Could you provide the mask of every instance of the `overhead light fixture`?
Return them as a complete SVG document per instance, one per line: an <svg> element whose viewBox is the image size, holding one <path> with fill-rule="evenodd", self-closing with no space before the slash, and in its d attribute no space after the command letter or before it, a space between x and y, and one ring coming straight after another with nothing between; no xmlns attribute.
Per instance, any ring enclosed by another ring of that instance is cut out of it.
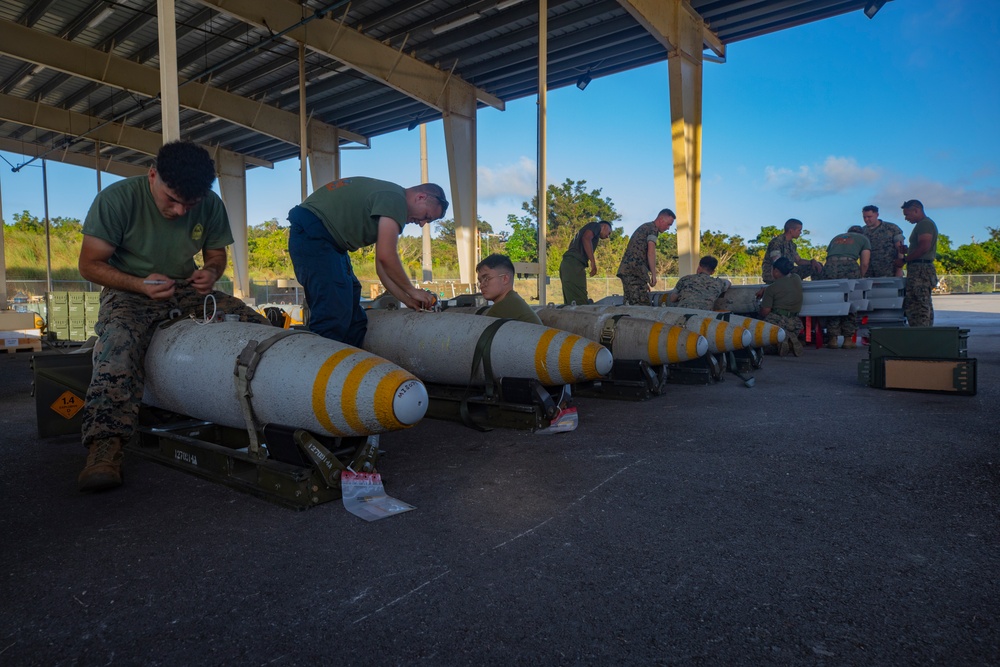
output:
<svg viewBox="0 0 1000 667"><path fill-rule="evenodd" d="M109 5L102 10L88 23L86 27L91 29L95 28L107 19L114 11L114 5Z"/></svg>
<svg viewBox="0 0 1000 667"><path fill-rule="evenodd" d="M435 35L439 35L477 20L481 18L481 14L477 12L473 12L459 18L433 27L431 31Z"/></svg>
<svg viewBox="0 0 1000 667"><path fill-rule="evenodd" d="M495 9L501 11L505 10L516 5L520 4L526 0L502 0L495 5Z"/></svg>
<svg viewBox="0 0 1000 667"><path fill-rule="evenodd" d="M279 91L279 94L284 95L298 90L300 88L297 82L296 84L287 87Z"/></svg>
<svg viewBox="0 0 1000 667"><path fill-rule="evenodd" d="M864 13L869 19L873 19L878 12L884 5L887 0L869 0L864 9Z"/></svg>
<svg viewBox="0 0 1000 667"><path fill-rule="evenodd" d="M41 72L47 68L42 65L36 65L31 71L23 76L15 85L16 87L24 85L31 81L32 77L33 77Z"/></svg>
<svg viewBox="0 0 1000 667"><path fill-rule="evenodd" d="M585 90L592 80L588 73L587 75L586 73L577 80L576 85L581 91Z"/></svg>

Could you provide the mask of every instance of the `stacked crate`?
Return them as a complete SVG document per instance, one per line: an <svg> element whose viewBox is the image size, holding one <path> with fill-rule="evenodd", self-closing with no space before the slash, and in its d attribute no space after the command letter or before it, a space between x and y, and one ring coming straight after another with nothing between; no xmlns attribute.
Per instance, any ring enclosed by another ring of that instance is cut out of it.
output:
<svg viewBox="0 0 1000 667"><path fill-rule="evenodd" d="M68 292L62 291L57 292L49 292L46 294L47 328L49 332L55 339L65 341L70 340L70 321L68 297Z"/></svg>
<svg viewBox="0 0 1000 667"><path fill-rule="evenodd" d="M69 325L69 340L76 341L83 341L87 340L88 336L86 332L86 323L85 292L68 292L68 299Z"/></svg>
<svg viewBox="0 0 1000 667"><path fill-rule="evenodd" d="M85 323L87 338L95 335L95 326L97 322L100 306L100 292L85 292Z"/></svg>

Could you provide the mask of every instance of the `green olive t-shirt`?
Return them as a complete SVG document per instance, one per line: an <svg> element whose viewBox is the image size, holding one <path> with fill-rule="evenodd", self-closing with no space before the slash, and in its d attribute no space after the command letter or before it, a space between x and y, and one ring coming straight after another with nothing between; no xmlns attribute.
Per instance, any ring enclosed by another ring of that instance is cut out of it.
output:
<svg viewBox="0 0 1000 667"><path fill-rule="evenodd" d="M384 217L392 218L399 226L401 232L409 217L404 188L390 182L364 177L341 178L320 188L307 197L301 205L319 218L341 248L350 251L371 245L377 241L379 218Z"/></svg>
<svg viewBox="0 0 1000 667"><path fill-rule="evenodd" d="M223 202L214 192L210 192L193 208L181 217L171 220L164 217L157 208L150 191L147 175L124 179L105 188L94 200L84 222L83 233L104 240L116 247L108 263L126 274L142 277L155 273L161 273L173 279L188 279L197 268L193 258L204 249L224 248L234 242Z"/></svg>

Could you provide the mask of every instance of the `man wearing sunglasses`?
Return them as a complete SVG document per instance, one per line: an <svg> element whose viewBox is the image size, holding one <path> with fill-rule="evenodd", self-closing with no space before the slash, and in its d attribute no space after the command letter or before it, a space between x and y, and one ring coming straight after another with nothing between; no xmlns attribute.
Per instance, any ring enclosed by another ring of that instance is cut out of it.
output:
<svg viewBox="0 0 1000 667"><path fill-rule="evenodd" d="M289 212L290 229L289 250L297 279L304 289L309 309L309 330L331 339L361 348L367 329L367 317L360 304L361 286L354 273L348 252L375 244L375 271L386 289L408 307L419 310L432 308L436 299L433 294L413 286L406 274L398 255L398 239L406 223L413 222L421 227L444 216L449 204L440 185L428 183L407 188L385 181L363 177L342 178L320 188Z"/></svg>

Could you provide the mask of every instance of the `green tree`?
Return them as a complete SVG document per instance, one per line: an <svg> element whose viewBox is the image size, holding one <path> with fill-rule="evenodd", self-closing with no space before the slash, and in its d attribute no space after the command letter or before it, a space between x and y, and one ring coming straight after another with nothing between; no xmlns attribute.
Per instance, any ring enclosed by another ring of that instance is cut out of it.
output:
<svg viewBox="0 0 1000 667"><path fill-rule="evenodd" d="M32 215L27 210L23 210L22 212L13 216L13 229L20 231L35 232L44 232L44 222Z"/></svg>
<svg viewBox="0 0 1000 667"><path fill-rule="evenodd" d="M248 232L249 269L256 274L270 278L288 276L294 274L288 251L288 228L280 226L277 220L273 218L258 225L249 226Z"/></svg>
<svg viewBox="0 0 1000 667"><path fill-rule="evenodd" d="M73 218L56 217L50 220L50 228L53 235L72 241L78 241L82 240L82 224L79 219Z"/></svg>
<svg viewBox="0 0 1000 667"><path fill-rule="evenodd" d="M538 262L537 227L529 216L519 217L509 213L507 221L512 231L505 244L506 252L512 262Z"/></svg>
<svg viewBox="0 0 1000 667"><path fill-rule="evenodd" d="M448 219L439 221L435 223L436 239L454 244L456 243L456 234L455 232L456 222L453 217ZM495 233L490 223L477 216L478 233Z"/></svg>
<svg viewBox="0 0 1000 667"><path fill-rule="evenodd" d="M601 219L614 223L622 218L615 210L611 198L601 198L602 189L586 190L586 180L575 181L567 178L560 186L549 185L546 191L547 214L546 245L547 274L552 275L557 274L562 255L572 238L583 225ZM538 220L538 199L536 195L530 202L523 202L522 208L534 222Z"/></svg>

